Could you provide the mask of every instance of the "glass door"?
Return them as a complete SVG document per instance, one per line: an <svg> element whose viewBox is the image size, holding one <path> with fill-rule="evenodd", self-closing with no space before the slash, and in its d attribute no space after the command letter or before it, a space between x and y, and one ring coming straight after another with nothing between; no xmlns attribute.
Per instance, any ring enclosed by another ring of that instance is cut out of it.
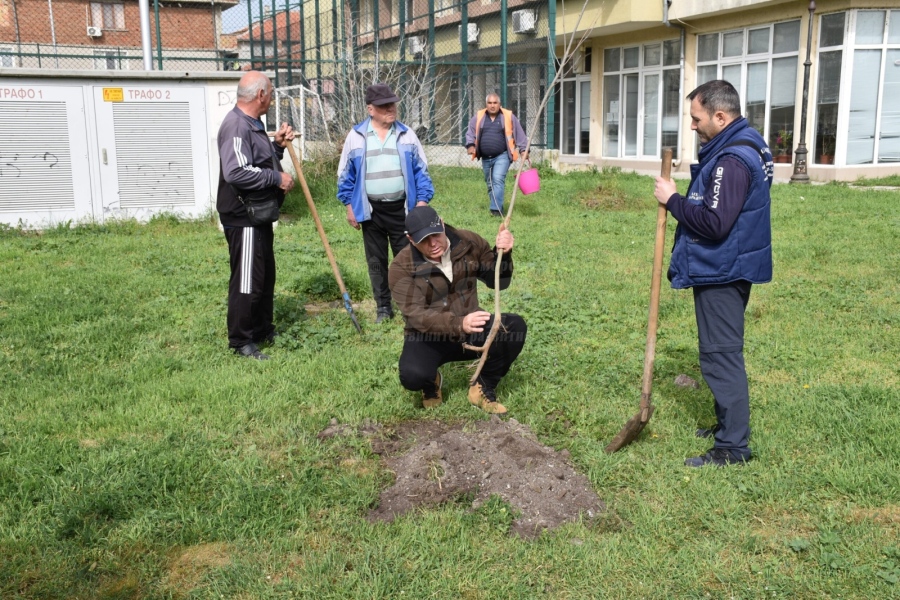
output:
<svg viewBox="0 0 900 600"><path fill-rule="evenodd" d="M563 154L587 154L589 150L590 124L590 75L584 75L563 82L561 87L562 121L560 147Z"/></svg>

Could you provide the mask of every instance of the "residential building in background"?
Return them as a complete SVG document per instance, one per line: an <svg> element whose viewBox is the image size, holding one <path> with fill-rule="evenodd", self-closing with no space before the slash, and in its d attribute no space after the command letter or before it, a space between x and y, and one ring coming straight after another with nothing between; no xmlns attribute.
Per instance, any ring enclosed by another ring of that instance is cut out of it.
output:
<svg viewBox="0 0 900 600"><path fill-rule="evenodd" d="M825 180L883 176L895 173L900 157L900 1L823 0L816 3L811 23L807 1L751 0L724 3L718 0L590 1L582 23L597 23L559 90L560 116L554 142L562 165L618 166L650 173L657 170L661 147L674 147L681 173L696 159L697 141L691 129L685 95L697 86L716 77L730 81L741 94L744 115L768 142L776 158L776 178L787 179L793 172L793 153L800 139L804 68L809 30L812 26L811 62L806 127L807 165L811 179ZM573 26L573 15L557 20L557 54L561 53L564 33Z"/></svg>
<svg viewBox="0 0 900 600"><path fill-rule="evenodd" d="M686 173L698 150L688 113L685 95L702 82L719 77L732 82L741 94L744 115L767 141L776 159L776 178L785 180L793 173L803 111L804 61L810 55L806 132L807 170L814 181L892 174L900 156L900 0L819 0L811 17L807 0L588 0L577 31L572 32L583 4L524 0L301 0L273 5L236 0L161 2L158 19L151 6L154 69L193 71L262 69L270 72L281 93L273 109L282 118L307 128L306 141L340 139L349 125L366 113L361 98L366 85L379 79L392 83L402 98L400 118L415 128L436 164L470 164L462 147L465 124L490 91L499 93L503 104L519 115L537 153L561 168L614 166L646 173L657 172L662 147L674 148L677 172ZM84 0L0 0L0 76L6 69L142 69L137 1L95 2ZM584 42L564 66L560 61L572 33ZM560 68L563 76L541 111L543 94ZM157 20L162 44L156 43Z"/></svg>
<svg viewBox="0 0 900 600"><path fill-rule="evenodd" d="M82 70L143 70L139 7L136 0L108 1L76 0L0 0L0 68L26 68ZM150 28L153 50L154 68L161 70L210 71L223 70L225 54L233 48L222 47L222 11L237 4L237 0L180 0L176 2L160 2L158 16L151 1ZM163 42L162 49L157 42L157 29ZM160 69L162 54L166 60Z"/></svg>

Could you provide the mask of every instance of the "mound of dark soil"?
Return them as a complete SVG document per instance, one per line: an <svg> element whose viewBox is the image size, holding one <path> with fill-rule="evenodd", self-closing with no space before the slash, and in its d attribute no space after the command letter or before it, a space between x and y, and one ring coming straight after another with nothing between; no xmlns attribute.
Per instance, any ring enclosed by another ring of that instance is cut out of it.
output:
<svg viewBox="0 0 900 600"><path fill-rule="evenodd" d="M558 452L539 443L529 428L512 419L505 421L494 415L490 420L466 424L451 424L435 421L412 421L397 426L389 437L372 437L373 451L382 456L386 467L397 475L394 484L382 492L378 506L369 512L369 519L389 521L413 509L471 497L473 508L478 508L493 495L497 495L519 513L510 531L526 538L536 537L542 531L581 518L592 519L605 510L605 505L596 494L586 477L576 472L565 450Z"/></svg>

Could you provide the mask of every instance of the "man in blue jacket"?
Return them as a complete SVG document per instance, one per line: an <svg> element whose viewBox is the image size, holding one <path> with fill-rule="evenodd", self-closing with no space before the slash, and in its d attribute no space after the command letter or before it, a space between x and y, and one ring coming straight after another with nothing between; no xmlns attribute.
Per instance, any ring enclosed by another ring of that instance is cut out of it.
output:
<svg viewBox="0 0 900 600"><path fill-rule="evenodd" d="M714 437L714 446L705 454L685 460L686 466L699 467L709 464L723 466L750 460L749 393L743 354L744 316L752 284L769 282L772 277L770 190L773 175L772 156L764 140L740 113L740 98L733 86L724 80L714 80L701 85L689 94L692 129L696 131L700 142L699 163L691 166L691 181L687 196L678 195L674 182L660 177L656 179L655 196L669 211L678 222L668 276L674 289L692 288L699 341L699 360L702 374L714 396L717 424L709 429L698 429L696 435L703 438Z"/></svg>
<svg viewBox="0 0 900 600"><path fill-rule="evenodd" d="M421 143L414 132L396 119L398 98L387 84L377 83L366 88L365 99L369 118L353 127L346 137L338 169L338 198L346 207L348 223L356 229L362 228L365 253L376 306L376 324L394 317L388 283L388 244L395 257L408 243L405 233L406 214L414 207L427 205L435 194Z"/></svg>

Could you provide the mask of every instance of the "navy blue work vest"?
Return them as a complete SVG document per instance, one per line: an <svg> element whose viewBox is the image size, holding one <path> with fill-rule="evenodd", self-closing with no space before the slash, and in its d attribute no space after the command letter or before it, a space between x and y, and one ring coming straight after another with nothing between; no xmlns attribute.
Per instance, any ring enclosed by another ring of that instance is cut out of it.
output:
<svg viewBox="0 0 900 600"><path fill-rule="evenodd" d="M750 174L750 182L746 199L736 221L727 236L719 240L709 240L680 223L677 227L668 276L673 288L679 289L702 285L721 284L741 280L759 283L771 281L773 268L771 243L770 192L773 176L773 159L765 140L741 116L700 149L699 163L691 166L691 182L686 200L694 204L702 204L705 193L716 185L715 166L719 159L731 154L744 163Z"/></svg>

